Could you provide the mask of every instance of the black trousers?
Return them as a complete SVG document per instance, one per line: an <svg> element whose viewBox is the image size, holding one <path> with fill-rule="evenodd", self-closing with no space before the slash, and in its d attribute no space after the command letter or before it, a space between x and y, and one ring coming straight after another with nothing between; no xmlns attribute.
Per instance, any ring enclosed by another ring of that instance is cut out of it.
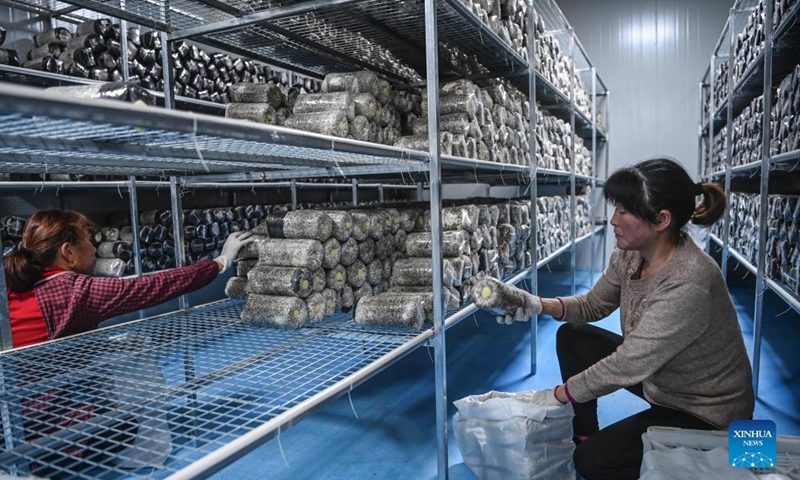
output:
<svg viewBox="0 0 800 480"><path fill-rule="evenodd" d="M714 431L714 426L690 414L665 407L651 404L649 409L633 415L599 430L596 399L589 402L573 405L576 414L573 420L574 434L590 437L578 445L574 454L574 461L577 472L586 480L634 480L639 478L643 453L642 434L651 426L663 426ZM622 336L591 325L576 326L565 324L558 329L556 347L563 381L585 370L603 358L614 352L623 341ZM632 393L644 399L642 384L626 388Z"/></svg>

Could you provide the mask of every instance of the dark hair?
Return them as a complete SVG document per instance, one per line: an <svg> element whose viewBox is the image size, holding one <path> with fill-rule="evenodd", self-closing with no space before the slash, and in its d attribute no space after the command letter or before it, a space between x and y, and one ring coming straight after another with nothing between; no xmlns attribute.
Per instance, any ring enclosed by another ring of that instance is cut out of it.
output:
<svg viewBox="0 0 800 480"><path fill-rule="evenodd" d="M620 205L635 216L655 224L660 210L667 210L672 214L673 220L669 230L677 241L681 229L690 221L696 225L711 226L723 216L727 204L724 191L717 183L695 183L683 167L675 160L668 158L654 158L616 171L608 179L603 189L605 199L613 205ZM704 197L698 206L695 198L700 195Z"/></svg>
<svg viewBox="0 0 800 480"><path fill-rule="evenodd" d="M41 278L44 268L50 266L55 262L58 250L65 243L75 244L80 241L87 232L94 224L83 215L73 211L47 210L35 213L27 222L18 249L4 258L4 265L7 287L14 292L24 292L32 289Z"/></svg>

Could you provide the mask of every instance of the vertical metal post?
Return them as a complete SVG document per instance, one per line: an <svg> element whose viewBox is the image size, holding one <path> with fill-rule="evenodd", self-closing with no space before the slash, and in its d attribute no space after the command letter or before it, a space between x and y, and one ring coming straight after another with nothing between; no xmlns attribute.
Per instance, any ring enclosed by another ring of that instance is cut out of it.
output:
<svg viewBox="0 0 800 480"><path fill-rule="evenodd" d="M604 149L605 181L610 177L610 134L611 130L610 113L610 98L611 92L607 90L605 92L605 116L606 132ZM606 220L603 231L602 266L604 270L606 266L608 221ZM608 220L608 204L604 201L603 206L605 217Z"/></svg>
<svg viewBox="0 0 800 480"><path fill-rule="evenodd" d="M704 166L703 143L704 139L703 130L704 98L704 84L701 80L699 83L699 99L700 115L698 137L698 167L697 165L698 181L700 182L704 182ZM711 242L709 234L707 237L704 248L707 253L710 253L710 244Z"/></svg>
<svg viewBox="0 0 800 480"><path fill-rule="evenodd" d="M2 421L3 439L3 450L7 452L13 451L16 444L25 439L25 431L23 427L23 409L19 400L6 397L7 390L18 383L14 362L10 362L6 365L0 365L0 396L5 399L0 402L0 421ZM30 470L30 461L20 460L17 464L13 464L6 467L6 473L16 476L25 476L29 474Z"/></svg>
<svg viewBox="0 0 800 480"><path fill-rule="evenodd" d="M703 181L704 177L703 166L703 123L704 103L703 101L704 85L702 81L699 84L699 94L700 116L698 138L698 166L697 170L698 174L698 181Z"/></svg>
<svg viewBox="0 0 800 480"><path fill-rule="evenodd" d="M178 177L170 176L171 207L173 228L173 236L175 244L175 261L178 268L185 266L184 238L183 217L181 193L181 187ZM179 307L182 311L188 308L188 299L186 295L179 296Z"/></svg>
<svg viewBox="0 0 800 480"><path fill-rule="evenodd" d="M297 191L296 180L292 178L290 187L291 195L291 210L296 212L298 204L297 197Z"/></svg>
<svg viewBox="0 0 800 480"><path fill-rule="evenodd" d="M416 192L416 201L420 202L423 201L424 195L424 186L422 182L418 182L416 186L417 187Z"/></svg>
<svg viewBox="0 0 800 480"><path fill-rule="evenodd" d="M708 146L707 155L705 161L705 168L710 182L713 172L714 174L712 165L713 161L714 137L714 121L716 109L715 101L716 89L715 90L716 82L715 70L716 66L716 55L712 55L710 62L709 91L709 101L708 128ZM712 238L709 237L707 248L711 251L710 243ZM728 228L724 218L723 220L723 227ZM725 216L726 218L730 212L726 211ZM723 261L722 266L726 263ZM724 248L723 255L724 257Z"/></svg>
<svg viewBox="0 0 800 480"><path fill-rule="evenodd" d="M771 161L771 153L770 144L772 128L762 128L762 153L760 199L759 231L757 255L757 276L756 281L753 335L753 356L752 360L753 378L753 389L757 396L758 390L760 368L763 310L764 295L767 287L765 279L768 202L769 176ZM774 2L767 0L766 5L764 53L763 115L762 120L771 118L772 103L773 59L773 20Z"/></svg>
<svg viewBox="0 0 800 480"><path fill-rule="evenodd" d="M440 151L439 116L438 110L439 90L437 11L437 0L425 0L425 16L428 125L430 162L429 189L430 193L433 283L434 312L434 332L432 340L434 349L435 369L437 453L438 480L447 480L449 475L447 421L446 348L444 322L443 267L442 236L442 221L441 217L442 199Z"/></svg>
<svg viewBox="0 0 800 480"><path fill-rule="evenodd" d="M358 182L356 179L352 179L352 205L354 206L358 206Z"/></svg>
<svg viewBox="0 0 800 480"><path fill-rule="evenodd" d="M727 112L726 129L725 188L727 204L730 204L730 196L732 144L733 104L733 65L735 38L735 20L736 10L731 7L729 16L730 34L728 80ZM731 220L730 215L730 209L726 213L724 223L722 261L722 270L723 278L727 279L729 252L729 233ZM764 123L765 126L769 123Z"/></svg>
<svg viewBox="0 0 800 480"><path fill-rule="evenodd" d="M379 200L379 201L382 205L384 202L384 184L383 186L382 184L378 186Z"/></svg>
<svg viewBox="0 0 800 480"><path fill-rule="evenodd" d="M129 53L127 31L128 29L126 20L120 19L119 26L120 24L120 44L121 54L120 59L122 64L121 67L121 74L124 82L128 82L130 78L130 73L128 57Z"/></svg>
<svg viewBox="0 0 800 480"><path fill-rule="evenodd" d="M175 105L173 69L174 67L174 61L171 54L172 48L171 49L172 42L168 37L168 32L162 30L159 34L162 45L162 63L164 86L164 106L168 109L174 109Z"/></svg>
<svg viewBox="0 0 800 480"><path fill-rule="evenodd" d="M133 235L134 265L135 274L137 277L142 275L142 258L140 249L139 226L138 196L135 176L129 176L129 194L131 227Z"/></svg>
<svg viewBox="0 0 800 480"><path fill-rule="evenodd" d="M714 121L716 109L715 101L716 89L715 69L716 67L716 56L712 54L710 68L709 99L708 132L708 154L706 160L706 165L705 169L709 178L713 172L712 168L714 140Z"/></svg>
<svg viewBox="0 0 800 480"><path fill-rule="evenodd" d="M172 175L170 179L171 207L173 227L173 236L175 244L175 255L176 267L180 268L185 265L183 214L182 208L181 191L181 179ZM195 379L196 373L195 364L191 347L187 345L182 348L182 354L184 365L185 376L187 380ZM197 412L196 406L197 394L193 391L187 395L187 401L192 412ZM178 298L180 310L186 310L189 306L187 295L182 295ZM196 414L193 414L192 420L194 428L192 431L193 436L197 426L197 421ZM185 316L181 324L182 331L187 320Z"/></svg>
<svg viewBox="0 0 800 480"><path fill-rule="evenodd" d="M594 284L594 278L595 256L596 256L594 210L597 184L596 180L597 176L597 170L596 166L597 158L597 125L596 110L597 94L596 90L597 86L596 67L591 67L592 83L592 164L593 168L591 184L591 192L588 197L589 203L589 209L590 229L591 235L589 244L590 246L590 277L589 284Z"/></svg>
<svg viewBox="0 0 800 480"><path fill-rule="evenodd" d="M3 351L13 349L13 344L8 303L7 289L5 275L6 274L0 275L0 347ZM2 244L2 230L0 230L0 244Z"/></svg>
<svg viewBox="0 0 800 480"><path fill-rule="evenodd" d="M529 43L528 54L528 71L530 123L529 137L530 175L530 196L531 202L529 215L531 219L530 240L531 257L530 290L534 295L538 295L538 253L537 248L538 230L537 226L538 212L537 200L538 192L538 162L536 154L538 146L538 142L536 134L536 127L538 118L536 87L537 83L535 64L535 51L533 47L536 43L535 14L535 0L531 0L530 5L527 26ZM538 316L534 316L530 321L530 371L532 375L537 373L538 357L537 345L538 339Z"/></svg>
<svg viewBox="0 0 800 480"><path fill-rule="evenodd" d="M577 248L576 237L577 233L576 216L576 150L576 125L575 78L575 35L574 31L571 27L569 31L570 39L570 59L572 60L570 68L570 112L571 134L571 161L570 184L570 210L572 219L570 228L571 230L571 257L570 261L571 281L571 295L576 295L576 264Z"/></svg>

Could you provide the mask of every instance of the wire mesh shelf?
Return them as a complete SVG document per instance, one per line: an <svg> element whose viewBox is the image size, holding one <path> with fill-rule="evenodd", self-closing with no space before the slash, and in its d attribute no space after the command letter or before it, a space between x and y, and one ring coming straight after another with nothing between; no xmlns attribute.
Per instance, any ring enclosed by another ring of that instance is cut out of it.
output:
<svg viewBox="0 0 800 480"><path fill-rule="evenodd" d="M551 177L559 181L564 180L568 180L570 176L570 172L559 170L543 168L539 167L537 170L537 176L547 180Z"/></svg>
<svg viewBox="0 0 800 480"><path fill-rule="evenodd" d="M417 171L427 167L427 153L411 151L241 121L110 101L75 99L36 89L0 84L0 171L29 171L34 168L51 173L88 172L82 168L116 174L157 175L294 169L304 167L322 167L334 169L352 166L373 168L377 174L387 165Z"/></svg>
<svg viewBox="0 0 800 480"><path fill-rule="evenodd" d="M571 103L567 95L562 92L546 79L537 72L536 85L536 98L542 109L548 113L568 123L571 121ZM576 131L576 135L585 139L592 139L592 121L577 108L575 109ZM598 140L605 140L606 136L604 131L598 128L597 133Z"/></svg>
<svg viewBox="0 0 800 480"><path fill-rule="evenodd" d="M793 71L800 60L800 53L796 47L800 39L800 5L796 4L785 16L773 35L772 86L777 87L784 77ZM753 60L731 90L733 119L739 115L752 100L763 94L764 72L764 54L763 49ZM737 3L734 26L734 30L738 32L744 30L747 9L753 9L758 2L754 0L746 0ZM715 113L713 126L715 134L727 121L728 102L724 100ZM723 32L724 44L727 49L730 39L729 22ZM728 51L724 50L720 55L728 57Z"/></svg>
<svg viewBox="0 0 800 480"><path fill-rule="evenodd" d="M239 319L244 301L226 300L217 303L121 325L0 354L2 426L7 447L0 452L0 470L16 474L55 475L64 478L164 478L178 472L216 451L268 427L274 431L259 437L264 442L283 426L289 426L310 412L309 407L335 398L424 343L433 335L429 323L417 331L390 327L362 326L355 323L351 315L340 312L322 322L296 330L255 327ZM449 328L476 309L470 302L446 313ZM530 268L504 276L504 282L515 283L530 273ZM235 456L218 464L233 462Z"/></svg>
<svg viewBox="0 0 800 480"><path fill-rule="evenodd" d="M723 243L721 239L714 234L710 234L709 237L711 240L712 241L721 247L723 246Z"/></svg>
<svg viewBox="0 0 800 480"><path fill-rule="evenodd" d="M759 159L759 161L753 162L747 164L731 167L731 175L734 176L746 176L744 175L753 176L759 174L762 163ZM723 170L722 175L724 176L725 172Z"/></svg>
<svg viewBox="0 0 800 480"><path fill-rule="evenodd" d="M123 19L139 25L165 31L171 31L182 28L187 28L232 18L232 16L208 4L214 2L204 2L189 0L171 0L167 2L155 0L127 0L123 2L116 0L69 0L70 4L79 6L85 9L101 13L111 17ZM35 0L23 0L29 3L40 3ZM47 0L43 0L43 4L47 5Z"/></svg>
<svg viewBox="0 0 800 480"><path fill-rule="evenodd" d="M47 87L71 85L86 85L107 83L102 81L40 71L5 65L0 65L0 80L21 85ZM174 97L178 109L219 115L224 114L225 104L179 96ZM151 94L157 98L159 105L163 106L164 92L150 90Z"/></svg>
<svg viewBox="0 0 800 480"><path fill-rule="evenodd" d="M0 453L0 467L7 472L47 473L86 478L164 478L323 391L411 341L427 338L430 333L359 327L342 314L312 328L286 330L252 327L239 319L243 301L226 301L213 305L86 334L0 355L4 383L2 396L4 432L15 432L13 440L7 435L7 445L14 445ZM166 440L152 432L149 445L132 443L137 433L145 436L140 425L166 433ZM168 457L164 465L156 470L145 468L147 457Z"/></svg>
<svg viewBox="0 0 800 480"><path fill-rule="evenodd" d="M406 0L399 2L384 0L343 1L327 3L308 0L221 3L215 0L175 0L165 3L148 0L117 1L113 0L75 0L70 3L142 25L168 31L179 36L182 30L199 32L193 38L201 42L261 61L319 77L329 73L371 69L394 81L417 83L425 74L425 29L423 0ZM457 48L467 56L474 56L481 66L479 71L468 71L469 67L451 64L441 53L442 75L450 73L460 76L491 73L506 77L525 94L528 90L527 61L505 43L468 8L458 0L442 0L437 3L438 36L443 45ZM561 120L569 121L570 99L540 76L537 80L537 97ZM211 31L216 22L234 22L237 17L267 11L276 12L276 19ZM579 110L576 114L576 131L583 138L591 138L592 122ZM32 5L46 12L58 11L61 2L14 0L21 4ZM70 77L52 79L45 75L34 75L34 81L77 83ZM552 4L555 14L542 5L544 18L555 15L566 22L557 6ZM197 102L178 98L186 105L196 110ZM292 6L294 14L281 16L280 11ZM599 138L605 138L604 132L599 131ZM588 59L579 55L588 66ZM9 71L6 76L18 73Z"/></svg>
<svg viewBox="0 0 800 480"><path fill-rule="evenodd" d="M800 165L800 150L795 150L784 153L775 155L770 158L771 166L777 169L792 171L797 170Z"/></svg>
<svg viewBox="0 0 800 480"><path fill-rule="evenodd" d="M800 291L793 289L784 282L768 278L765 283L771 290L790 306L795 312L800 313ZM794 281L797 283L798 279Z"/></svg>
<svg viewBox="0 0 800 480"><path fill-rule="evenodd" d="M78 24L84 21L97 19L103 16L100 12L83 9L77 9L73 4L55 0L9 0L4 2L4 5L30 13L43 19L58 17L58 20L68 23Z"/></svg>
<svg viewBox="0 0 800 480"><path fill-rule="evenodd" d="M216 26L210 25L194 30L207 38L253 51L263 57L274 58L285 64L323 74L368 68L382 74L391 80L411 82L419 81L425 73L425 42L424 2L420 0L408 0L401 2L385 0L368 0L328 6L315 2L313 11L303 12L269 21L235 27L226 27L225 31L211 32ZM465 6L457 0L444 0L437 3L438 38L444 45L457 48L467 55L474 55L486 71L504 74L527 71L527 62L483 23ZM453 65L444 65L443 72L464 73L463 69ZM527 91L527 81L524 77L520 79L512 79L522 90Z"/></svg>
<svg viewBox="0 0 800 480"><path fill-rule="evenodd" d="M69 4L47 0L15 0L15 3L46 15L74 5L90 11L129 21L136 24L178 34L183 30L200 32L199 40L226 46L238 53L292 67L304 72L313 72L320 76L329 73L370 68L395 80L418 81L424 73L424 0L406 0L400 3L390 0L343 1L327 3L312 0L262 1L173 0L166 2L151 0L70 0ZM438 3L439 40L449 46L458 48L467 55L474 55L488 71L501 73L524 72L528 63L458 0L443 0ZM268 11L275 14L270 22L265 21L205 35L216 23L234 21L239 17ZM291 15L282 16L281 11L291 7ZM520 85L526 88L527 80L519 80Z"/></svg>

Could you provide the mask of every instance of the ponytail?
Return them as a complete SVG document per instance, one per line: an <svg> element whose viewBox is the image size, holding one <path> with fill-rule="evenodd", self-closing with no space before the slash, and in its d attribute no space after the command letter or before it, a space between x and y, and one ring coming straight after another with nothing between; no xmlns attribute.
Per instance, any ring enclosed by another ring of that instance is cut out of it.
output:
<svg viewBox="0 0 800 480"><path fill-rule="evenodd" d="M24 292L32 289L36 282L40 280L44 269L42 266L36 264L30 252L20 246L4 258L4 268L7 287L14 292Z"/></svg>
<svg viewBox="0 0 800 480"><path fill-rule="evenodd" d="M720 185L715 183L708 182L698 185L701 187L703 199L701 204L697 206L691 219L692 223L703 226L710 226L717 222L723 215L727 206L727 201L724 191Z"/></svg>

